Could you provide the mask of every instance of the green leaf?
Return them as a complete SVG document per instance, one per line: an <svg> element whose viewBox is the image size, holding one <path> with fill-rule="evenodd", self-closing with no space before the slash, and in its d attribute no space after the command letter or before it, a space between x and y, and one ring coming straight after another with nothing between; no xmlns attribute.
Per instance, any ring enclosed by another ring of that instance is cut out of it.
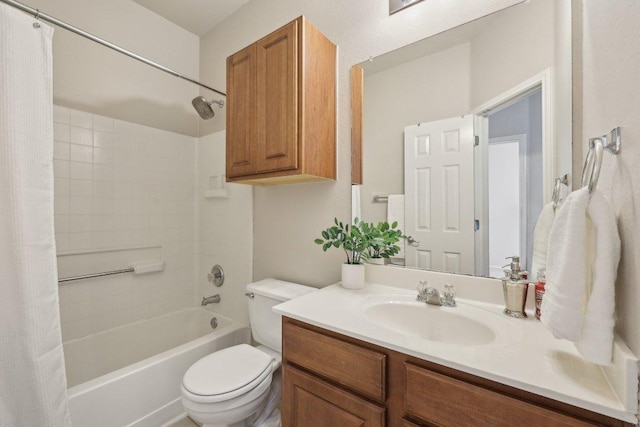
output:
<svg viewBox="0 0 640 427"><path fill-rule="evenodd" d="M317 244L323 244L324 242L323 240L318 238L319 239L315 239L314 242Z"/></svg>

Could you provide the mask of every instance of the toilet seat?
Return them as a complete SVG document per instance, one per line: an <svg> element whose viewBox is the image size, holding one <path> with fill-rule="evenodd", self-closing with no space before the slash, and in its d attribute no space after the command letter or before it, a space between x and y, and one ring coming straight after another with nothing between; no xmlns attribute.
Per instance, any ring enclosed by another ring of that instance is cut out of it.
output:
<svg viewBox="0 0 640 427"><path fill-rule="evenodd" d="M220 350L201 359L191 366L184 375L182 384L183 394L187 395L191 401L201 403L212 403L228 401L249 393L254 389L268 387L271 381L271 375L275 366L274 358L270 355L247 344L241 344Z"/></svg>
<svg viewBox="0 0 640 427"><path fill-rule="evenodd" d="M204 397L192 394L182 386L181 389L183 406L187 409L193 412L212 414L228 412L255 403L260 403L268 395L273 377L270 375L266 378L252 390L244 394L237 397L222 401L211 402Z"/></svg>

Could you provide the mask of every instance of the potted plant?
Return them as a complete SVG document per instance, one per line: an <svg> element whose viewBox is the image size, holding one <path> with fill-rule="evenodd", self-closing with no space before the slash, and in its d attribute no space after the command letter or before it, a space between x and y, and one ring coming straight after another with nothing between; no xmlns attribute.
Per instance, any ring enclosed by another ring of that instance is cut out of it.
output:
<svg viewBox="0 0 640 427"><path fill-rule="evenodd" d="M322 245L323 251L327 251L330 247L342 248L346 255L346 262L342 266L342 286L349 289L360 289L364 287L364 267L363 263L368 257L368 250L370 242L370 236L366 233L362 231L367 225L356 217L352 226L343 223L334 218L334 225L321 232L322 238L315 239L315 243Z"/></svg>
<svg viewBox="0 0 640 427"><path fill-rule="evenodd" d="M398 254L402 248L396 244L402 239L408 238L397 227L398 223L394 221L391 225L387 221L379 222L375 227L373 223L362 225L363 232L368 236L369 247L367 249L367 262L374 264L384 264L384 260Z"/></svg>

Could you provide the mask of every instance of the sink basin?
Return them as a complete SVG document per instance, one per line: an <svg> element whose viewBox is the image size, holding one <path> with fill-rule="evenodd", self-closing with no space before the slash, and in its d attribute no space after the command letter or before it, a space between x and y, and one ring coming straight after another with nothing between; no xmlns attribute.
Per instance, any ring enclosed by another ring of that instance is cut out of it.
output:
<svg viewBox="0 0 640 427"><path fill-rule="evenodd" d="M364 305L363 314L366 319L382 327L413 337L435 342L461 346L478 346L518 341L521 337L520 328L510 319L502 315L459 301L457 307L445 307L430 305L412 300L414 297L406 295L398 295L371 299Z"/></svg>

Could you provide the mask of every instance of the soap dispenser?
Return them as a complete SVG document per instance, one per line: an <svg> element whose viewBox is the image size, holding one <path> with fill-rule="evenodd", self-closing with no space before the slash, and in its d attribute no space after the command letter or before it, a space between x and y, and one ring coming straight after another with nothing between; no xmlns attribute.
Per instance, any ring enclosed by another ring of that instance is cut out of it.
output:
<svg viewBox="0 0 640 427"><path fill-rule="evenodd" d="M504 313L509 316L519 318L527 318L525 307L528 289L527 272L520 269L520 256L512 256L505 259L512 259L508 269L504 269L505 275L502 281L505 305Z"/></svg>

